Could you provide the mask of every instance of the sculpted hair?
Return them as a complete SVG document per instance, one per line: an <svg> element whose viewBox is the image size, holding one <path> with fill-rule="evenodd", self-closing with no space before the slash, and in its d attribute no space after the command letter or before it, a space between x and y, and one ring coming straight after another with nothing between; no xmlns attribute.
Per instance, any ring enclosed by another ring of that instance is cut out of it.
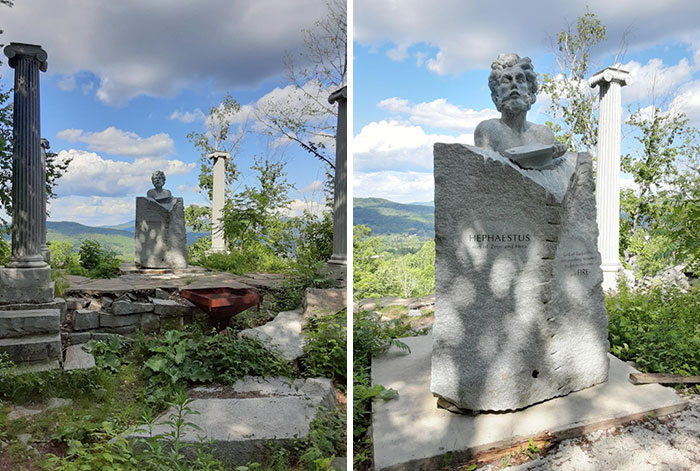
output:
<svg viewBox="0 0 700 471"><path fill-rule="evenodd" d="M528 83L528 87L533 104L538 90L537 79L530 57L520 58L516 53L505 54L501 53L491 65L491 72L489 76L488 82L492 97L495 97L495 91L498 84L505 69L518 65L524 72Z"/></svg>
<svg viewBox="0 0 700 471"><path fill-rule="evenodd" d="M152 181L159 177L164 181L166 180L166 177L163 171L159 170L157 170L152 173L152 178L151 176Z"/></svg>

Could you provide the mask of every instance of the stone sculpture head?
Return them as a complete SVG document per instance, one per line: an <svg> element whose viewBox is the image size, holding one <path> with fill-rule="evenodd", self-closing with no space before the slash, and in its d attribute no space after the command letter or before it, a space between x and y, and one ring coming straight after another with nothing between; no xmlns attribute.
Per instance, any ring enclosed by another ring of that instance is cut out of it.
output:
<svg viewBox="0 0 700 471"><path fill-rule="evenodd" d="M154 186L158 191L162 190L163 187L166 181L166 178L164 172L160 170L157 170L153 172L151 179Z"/></svg>
<svg viewBox="0 0 700 471"><path fill-rule="evenodd" d="M501 53L492 64L488 82L492 99L498 111L502 113L507 112L527 112L535 101L538 88L536 77L531 61L529 57L520 58L517 54L512 53L508 54Z"/></svg>

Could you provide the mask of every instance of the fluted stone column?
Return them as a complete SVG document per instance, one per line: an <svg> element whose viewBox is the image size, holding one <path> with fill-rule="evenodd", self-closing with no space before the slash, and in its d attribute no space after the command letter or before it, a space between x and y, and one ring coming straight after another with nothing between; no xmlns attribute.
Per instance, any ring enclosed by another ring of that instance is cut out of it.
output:
<svg viewBox="0 0 700 471"><path fill-rule="evenodd" d="M42 216L42 222L40 226L41 230L41 253L43 258L46 263L50 263L51 257L46 238L46 217L47 213L46 209L47 203L47 195L41 200L43 201ZM47 139L41 138L42 170L45 176L46 172L46 164L47 154L50 147L50 143Z"/></svg>
<svg viewBox="0 0 700 471"><path fill-rule="evenodd" d="M330 95L328 100L332 104L338 102L338 116L336 138L336 151L334 193L334 221L333 244L333 254L328 263L331 270L340 278L345 279L347 268L347 87L345 86Z"/></svg>
<svg viewBox="0 0 700 471"><path fill-rule="evenodd" d="M230 158L230 154L225 152L213 152L208 157L213 160L213 180L212 203L212 239L211 252L225 252L226 249L221 219L222 219L225 199L225 173L226 159Z"/></svg>
<svg viewBox="0 0 700 471"><path fill-rule="evenodd" d="M615 289L617 275L621 267L619 259L620 190L619 178L620 168L621 126L621 87L628 83L629 73L623 70L609 67L591 76L589 80L590 87L599 87L600 100L596 184L597 221L599 228L598 247L602 257L603 283L603 290Z"/></svg>
<svg viewBox="0 0 700 471"><path fill-rule="evenodd" d="M15 70L13 126L12 195L13 206L12 217L12 253L7 268L0 270L0 303L47 302L53 300L53 284L50 279L50 268L42 255L41 250L45 235L46 193L45 189L46 171L42 156L40 122L39 72L47 70L47 54L40 46L20 43L11 43L4 50L9 66Z"/></svg>

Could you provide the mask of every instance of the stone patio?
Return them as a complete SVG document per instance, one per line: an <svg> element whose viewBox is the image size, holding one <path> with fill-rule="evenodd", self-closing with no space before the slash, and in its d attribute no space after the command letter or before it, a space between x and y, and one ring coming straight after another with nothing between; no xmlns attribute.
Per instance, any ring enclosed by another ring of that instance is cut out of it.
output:
<svg viewBox="0 0 700 471"><path fill-rule="evenodd" d="M657 417L682 410L687 406L671 389L654 384L633 386L628 380L629 374L637 371L611 355L609 382L537 404L515 412L505 413L486 413L475 415L458 415L436 407L436 400L430 391L432 336L400 339L412 349L410 354L395 348L373 360L372 369L372 383L395 389L399 394L395 400L373 402L373 430L375 470L433 470L447 462L465 459L488 450L496 450L527 443L529 438L547 437L555 439L566 439L588 432L612 427L653 414Z"/></svg>

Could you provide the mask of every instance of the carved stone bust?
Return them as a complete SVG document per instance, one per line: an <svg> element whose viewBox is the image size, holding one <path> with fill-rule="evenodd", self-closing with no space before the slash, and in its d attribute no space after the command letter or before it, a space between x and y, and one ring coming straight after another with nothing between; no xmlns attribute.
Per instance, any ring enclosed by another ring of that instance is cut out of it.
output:
<svg viewBox="0 0 700 471"><path fill-rule="evenodd" d="M553 133L545 126L526 121L527 112L535 101L538 88L536 77L530 58L512 54L499 54L498 58L492 63L489 78L489 85L492 99L497 109L501 114L501 118L482 121L476 128L474 137L476 146L492 150L507 157L516 163L526 168L545 168L551 164L553 158L557 158L566 152L566 145L555 142Z"/></svg>
<svg viewBox="0 0 700 471"><path fill-rule="evenodd" d="M160 170L156 170L152 175L151 179L154 186L154 188L148 190L146 197L166 207L172 206L172 195L170 191L163 188L166 181L166 178L164 172Z"/></svg>

